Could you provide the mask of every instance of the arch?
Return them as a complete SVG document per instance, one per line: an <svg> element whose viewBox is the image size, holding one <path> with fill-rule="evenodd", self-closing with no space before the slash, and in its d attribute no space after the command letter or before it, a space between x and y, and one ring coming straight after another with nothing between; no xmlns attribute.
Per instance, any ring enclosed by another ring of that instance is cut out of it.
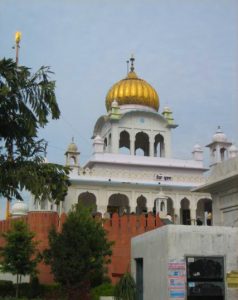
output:
<svg viewBox="0 0 238 300"><path fill-rule="evenodd" d="M124 130L120 133L119 146L119 152L123 154L130 154L130 137L129 133L125 130Z"/></svg>
<svg viewBox="0 0 238 300"><path fill-rule="evenodd" d="M157 157L163 157L165 156L164 149L164 138L161 134L157 134L154 139L154 156Z"/></svg>
<svg viewBox="0 0 238 300"><path fill-rule="evenodd" d="M140 155L149 156L149 137L146 133L142 132L138 132L135 137L135 153L136 155ZM140 149L140 151L138 151L136 150ZM141 152L142 149L143 152Z"/></svg>
<svg viewBox="0 0 238 300"><path fill-rule="evenodd" d="M112 194L109 198L108 202L107 211L108 212L112 215L115 211L116 212L120 215L124 214L125 213L129 214L130 213L129 200L127 196L123 194L118 193L116 194Z"/></svg>
<svg viewBox="0 0 238 300"><path fill-rule="evenodd" d="M190 212L190 202L187 198L183 198L180 203L181 204L180 215L181 224L186 225L191 225Z"/></svg>
<svg viewBox="0 0 238 300"><path fill-rule="evenodd" d="M200 218L204 225L211 225L209 221L208 220L208 214L210 213L212 216L212 200L207 198L202 198L197 201L196 217L197 219Z"/></svg>
<svg viewBox="0 0 238 300"><path fill-rule="evenodd" d="M224 161L226 157L226 148L222 147L224 148L220 148L220 155L221 161Z"/></svg>
<svg viewBox="0 0 238 300"><path fill-rule="evenodd" d="M171 219L175 221L174 211L173 202L172 198L168 197L167 200L167 214L171 216L173 218Z"/></svg>
<svg viewBox="0 0 238 300"><path fill-rule="evenodd" d="M137 198L136 214L141 215L139 214L147 213L147 209L146 205L147 199L142 195Z"/></svg>
<svg viewBox="0 0 238 300"><path fill-rule="evenodd" d="M72 155L70 157L70 165L76 165L77 163L77 161L76 156Z"/></svg>
<svg viewBox="0 0 238 300"><path fill-rule="evenodd" d="M108 145L111 146L111 132L108 137Z"/></svg>
<svg viewBox="0 0 238 300"><path fill-rule="evenodd" d="M81 193L78 197L78 204L83 205L83 206L91 208L91 209L93 213L97 212L96 197L93 193L86 191L88 192L85 192Z"/></svg>

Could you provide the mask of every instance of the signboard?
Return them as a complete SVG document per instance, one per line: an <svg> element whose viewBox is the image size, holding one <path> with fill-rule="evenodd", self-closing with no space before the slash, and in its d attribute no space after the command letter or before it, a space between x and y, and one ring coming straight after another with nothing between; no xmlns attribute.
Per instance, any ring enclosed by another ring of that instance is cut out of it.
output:
<svg viewBox="0 0 238 300"><path fill-rule="evenodd" d="M174 300L178 300L185 299L186 295L186 264L184 259L182 260L170 260L168 264L168 283L169 295L169 299Z"/></svg>
<svg viewBox="0 0 238 300"><path fill-rule="evenodd" d="M238 271L232 271L229 273L227 273L227 277L226 277L228 288L238 288Z"/></svg>

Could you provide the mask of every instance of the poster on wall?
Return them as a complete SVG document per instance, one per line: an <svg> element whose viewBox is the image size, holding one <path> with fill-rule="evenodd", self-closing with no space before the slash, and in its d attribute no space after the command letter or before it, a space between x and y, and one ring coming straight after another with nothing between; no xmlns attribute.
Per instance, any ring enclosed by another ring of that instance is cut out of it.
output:
<svg viewBox="0 0 238 300"><path fill-rule="evenodd" d="M178 260L172 259L174 260L169 260L168 267L168 279L169 299L174 300L178 300L185 299L186 295L186 263L184 259Z"/></svg>

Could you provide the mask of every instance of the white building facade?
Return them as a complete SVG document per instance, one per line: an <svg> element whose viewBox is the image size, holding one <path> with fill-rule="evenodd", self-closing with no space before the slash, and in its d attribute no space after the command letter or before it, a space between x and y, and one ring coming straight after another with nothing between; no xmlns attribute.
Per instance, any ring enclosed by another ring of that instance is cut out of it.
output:
<svg viewBox="0 0 238 300"><path fill-rule="evenodd" d="M193 159L183 160L172 158L171 139L172 132L177 126L174 122L171 110L167 107L159 114L159 98L154 88L145 81L137 76L134 70L134 59L131 57L131 67L126 77L112 86L106 97L107 114L99 118L96 122L93 133L93 155L85 165L79 166L79 151L73 140L66 152L66 163L71 169L70 177L71 183L67 196L63 204L57 208L59 212L68 212L74 204L81 202L86 205L94 205L94 210L103 214L116 212L121 213L136 213L159 212L162 218L169 213L176 224L194 224L198 216L203 219L205 210L211 210L211 198L209 193L191 193L192 189L204 183L203 171L207 170L203 167L203 151L199 145L195 145L193 152ZM55 205L45 203L44 206L32 202L30 210L56 209ZM166 196L163 200L159 199L161 192Z"/></svg>
<svg viewBox="0 0 238 300"><path fill-rule="evenodd" d="M172 218L173 222L177 224L195 224L198 217L206 225L206 213L212 210L212 202L210 194L206 192L202 193L190 192L196 187L205 184L205 180L203 174L206 169L203 164L203 150L199 145L195 145L192 152L192 159L184 160L173 158L171 146L172 130L177 127L173 118L172 112L168 107L164 108L163 112L159 114L159 98L154 88L145 81L137 76L134 70L134 60L132 57L130 70L125 78L114 84L107 94L106 99L107 114L100 117L96 122L93 132L93 152L91 158L81 167L80 162L80 155L77 145L72 141L66 150L66 165L71 167L70 178L71 184L64 202L57 207L50 202L40 204L36 202L31 203L30 210L58 210L58 212L68 212L74 204L79 203L93 206L95 211L105 214L116 212L120 214L127 213L138 213L158 212L162 218L169 214ZM224 140L221 149L216 138L211 145L211 154L213 161L223 158L227 149L230 144ZM219 137L222 138L222 133L218 133ZM165 197L160 199L162 193Z"/></svg>

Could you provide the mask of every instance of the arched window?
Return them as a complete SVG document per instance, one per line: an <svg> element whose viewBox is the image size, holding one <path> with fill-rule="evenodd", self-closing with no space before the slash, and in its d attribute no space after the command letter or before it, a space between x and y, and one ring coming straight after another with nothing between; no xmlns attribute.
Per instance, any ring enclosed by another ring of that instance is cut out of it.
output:
<svg viewBox="0 0 238 300"><path fill-rule="evenodd" d="M70 165L73 166L71 165L76 165L76 157L72 155L70 158Z"/></svg>
<svg viewBox="0 0 238 300"><path fill-rule="evenodd" d="M143 132L140 132L136 134L135 141L135 153L136 155L140 155L149 156L149 138L147 134Z"/></svg>
<svg viewBox="0 0 238 300"><path fill-rule="evenodd" d="M128 132L124 130L120 133L119 148L119 152L123 154L130 154L130 136Z"/></svg>
<svg viewBox="0 0 238 300"><path fill-rule="evenodd" d="M116 194L111 195L108 201L107 211L111 214L115 213L116 212L120 215L124 214L125 212L126 214L130 213L129 200L127 196L123 194L118 193Z"/></svg>
<svg viewBox="0 0 238 300"><path fill-rule="evenodd" d="M93 193L87 192L83 192L85 193L81 193L78 197L78 204L80 204L87 207L91 208L91 209L94 214L97 210L96 201L96 197Z"/></svg>
<svg viewBox="0 0 238 300"><path fill-rule="evenodd" d="M220 151L221 162L222 161L224 161L226 152L226 149L225 148L221 148Z"/></svg>
<svg viewBox="0 0 238 300"><path fill-rule="evenodd" d="M180 215L181 224L186 225L191 225L190 212L190 203L188 199L186 198L185 198L181 200L181 217Z"/></svg>
<svg viewBox="0 0 238 300"><path fill-rule="evenodd" d="M212 201L211 199L203 198L204 199L200 199L197 203L196 216L196 218L198 218L202 221L203 225L210 225L212 224L207 224L207 220L208 214L212 214Z"/></svg>
<svg viewBox="0 0 238 300"><path fill-rule="evenodd" d="M154 156L157 157L163 157L165 156L164 149L164 138L161 134L157 134L155 137L154 142Z"/></svg>
<svg viewBox="0 0 238 300"><path fill-rule="evenodd" d="M180 216L176 216L176 218L174 218L174 214L173 201L170 197L168 197L167 202L167 214L169 214L175 222L176 220L177 222L177 218Z"/></svg>
<svg viewBox="0 0 238 300"><path fill-rule="evenodd" d="M140 214L148 212L147 211L146 203L146 199L142 194L141 196L137 198L137 201L136 214L140 215Z"/></svg>

